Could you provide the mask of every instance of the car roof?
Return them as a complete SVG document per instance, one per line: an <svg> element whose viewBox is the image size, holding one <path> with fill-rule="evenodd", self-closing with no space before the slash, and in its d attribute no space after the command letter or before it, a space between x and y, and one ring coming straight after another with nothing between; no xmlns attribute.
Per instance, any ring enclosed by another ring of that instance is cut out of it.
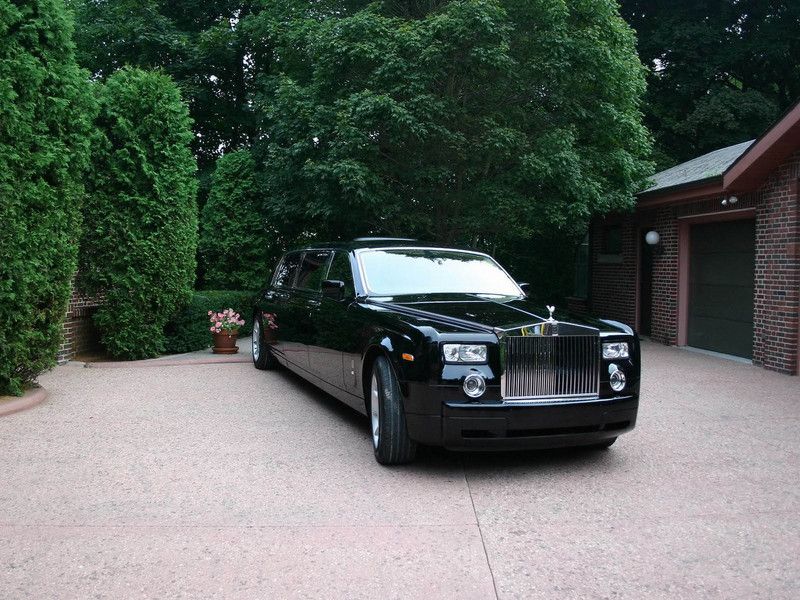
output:
<svg viewBox="0 0 800 600"><path fill-rule="evenodd" d="M320 242L306 245L301 247L295 248L291 251L331 249L336 249L350 251L365 249L375 249L405 247L414 248L438 248L450 250L463 250L475 252L473 249L448 245L439 243L435 243L423 242L415 239L407 238L373 237L363 237L348 241Z"/></svg>

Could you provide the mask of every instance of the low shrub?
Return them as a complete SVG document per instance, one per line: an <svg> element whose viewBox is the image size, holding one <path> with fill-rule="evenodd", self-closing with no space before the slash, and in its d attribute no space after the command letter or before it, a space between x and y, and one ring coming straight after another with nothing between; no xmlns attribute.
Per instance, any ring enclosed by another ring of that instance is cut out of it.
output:
<svg viewBox="0 0 800 600"><path fill-rule="evenodd" d="M251 315L255 292L245 291L209 290L193 292L188 303L172 317L165 327L165 351L169 354L189 352L203 349L209 347L212 341L208 319L208 311L220 312L225 309L231 308L238 312L245 323L239 330L239 337L249 336L252 332L253 325Z"/></svg>

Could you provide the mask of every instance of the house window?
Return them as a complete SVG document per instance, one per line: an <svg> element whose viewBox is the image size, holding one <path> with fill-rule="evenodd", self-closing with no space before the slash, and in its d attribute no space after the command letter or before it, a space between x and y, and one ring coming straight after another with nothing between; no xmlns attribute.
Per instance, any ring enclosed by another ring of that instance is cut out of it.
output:
<svg viewBox="0 0 800 600"><path fill-rule="evenodd" d="M589 239L589 234L587 233L577 248L576 254L574 288L574 297L584 299L588 298L589 278L589 254L590 250Z"/></svg>
<svg viewBox="0 0 800 600"><path fill-rule="evenodd" d="M620 225L608 225L603 228L602 249L602 254L609 255L622 255L622 230Z"/></svg>
<svg viewBox="0 0 800 600"><path fill-rule="evenodd" d="M601 231L600 252L597 258L597 263L613 263L615 264L622 263L622 226L619 224L610 224L604 226Z"/></svg>

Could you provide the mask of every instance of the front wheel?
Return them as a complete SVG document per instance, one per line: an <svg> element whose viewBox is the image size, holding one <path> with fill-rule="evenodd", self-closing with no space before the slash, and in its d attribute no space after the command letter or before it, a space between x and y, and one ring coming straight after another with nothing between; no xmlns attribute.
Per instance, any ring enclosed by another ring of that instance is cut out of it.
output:
<svg viewBox="0 0 800 600"><path fill-rule="evenodd" d="M390 465L407 463L414 459L417 447L416 443L409 438L399 385L388 361L385 357L378 357L373 365L370 388L370 417L373 446L376 460L381 464Z"/></svg>
<svg viewBox="0 0 800 600"><path fill-rule="evenodd" d="M254 320L252 336L252 351L253 363L256 368L262 370L268 370L275 369L278 365L277 361L270 351L268 344L264 342L262 320L260 316L256 316Z"/></svg>
<svg viewBox="0 0 800 600"><path fill-rule="evenodd" d="M617 437L613 437L605 440L601 442L593 444L587 447L593 449L597 449L599 450L606 449L613 445L617 441Z"/></svg>

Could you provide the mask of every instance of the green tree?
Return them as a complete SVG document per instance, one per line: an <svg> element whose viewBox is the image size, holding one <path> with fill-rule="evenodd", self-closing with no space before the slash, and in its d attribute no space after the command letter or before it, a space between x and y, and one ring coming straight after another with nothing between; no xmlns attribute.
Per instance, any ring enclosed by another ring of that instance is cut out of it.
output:
<svg viewBox="0 0 800 600"><path fill-rule="evenodd" d="M640 55L650 70L646 103L646 121L655 134L658 164L668 166L718 148L755 138L800 98L800 2L783 0L622 0L623 15L638 33Z"/></svg>
<svg viewBox="0 0 800 600"><path fill-rule="evenodd" d="M632 196L649 171L650 137L641 123L640 98L644 91L644 70L636 56L633 33L619 15L613 0L516 0L384 1L353 11L320 13L306 2L285 2L259 16L271 34L281 72L265 78L258 106L264 132L254 149L265 181L266 214L272 219L283 219L285 231L294 236L346 237L370 233L413 235L445 242L464 242L501 252L519 242L557 229L564 236L578 235L593 215L632 207Z"/></svg>
<svg viewBox="0 0 800 600"><path fill-rule="evenodd" d="M203 287L207 289L220 289L241 290L258 289L265 283L280 249L274 246L280 239L274 227L264 219L253 159L249 151L243 150L224 155L218 161L213 176L210 196L201 213L201 231L199 252L203 266Z"/></svg>
<svg viewBox="0 0 800 600"><path fill-rule="evenodd" d="M70 283L75 271L80 222L80 202L83 195L82 174L86 164L93 107L86 74L77 69L71 40L73 22L60 0L0 2L0 223L0 303L5 309L0 324L0 394L17 394L42 371L54 365L70 292Z"/></svg>
<svg viewBox="0 0 800 600"><path fill-rule="evenodd" d="M203 171L212 169L214 160L223 152L247 146L254 134L255 121L248 100L258 69L269 65L269 47L260 40L258 45L252 45L245 26L248 16L261 8L259 0L211 0L200 2L185 0L69 0L76 13L77 28L76 35L79 63L101 79L107 78L124 66L136 66L147 69L161 68L175 80L187 101L194 124L193 148Z"/></svg>
<svg viewBox="0 0 800 600"><path fill-rule="evenodd" d="M81 245L81 275L87 291L104 294L105 300L95 317L103 344L113 356L125 358L144 358L156 355L164 348L163 325L189 296L195 276L195 254L197 245L196 168L189 146L192 137L190 116L175 84L164 74L124 68L110 77L104 85L98 85L100 112L97 122L98 140L93 144L92 173L88 183L88 196L84 211L84 234Z"/></svg>

